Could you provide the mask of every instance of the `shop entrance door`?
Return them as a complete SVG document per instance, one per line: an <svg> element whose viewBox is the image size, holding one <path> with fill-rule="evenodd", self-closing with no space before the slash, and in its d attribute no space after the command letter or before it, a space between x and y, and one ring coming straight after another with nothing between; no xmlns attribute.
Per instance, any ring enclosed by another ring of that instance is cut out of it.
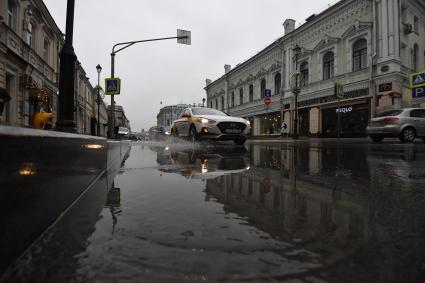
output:
<svg viewBox="0 0 425 283"><path fill-rule="evenodd" d="M301 109L298 111L299 115L299 135L302 136L307 136L309 133L309 109Z"/></svg>

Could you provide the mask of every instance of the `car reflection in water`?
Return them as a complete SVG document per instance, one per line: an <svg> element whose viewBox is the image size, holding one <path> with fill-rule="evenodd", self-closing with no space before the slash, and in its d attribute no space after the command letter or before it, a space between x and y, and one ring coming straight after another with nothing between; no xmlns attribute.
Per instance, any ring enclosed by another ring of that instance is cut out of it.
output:
<svg viewBox="0 0 425 283"><path fill-rule="evenodd" d="M245 147L222 146L222 147L213 146L201 147L189 147L183 148L168 146L164 147L150 148L157 151L157 161L159 165L159 170L168 173L176 173L190 179L212 179L223 175L241 173L250 169L250 164L248 152Z"/></svg>

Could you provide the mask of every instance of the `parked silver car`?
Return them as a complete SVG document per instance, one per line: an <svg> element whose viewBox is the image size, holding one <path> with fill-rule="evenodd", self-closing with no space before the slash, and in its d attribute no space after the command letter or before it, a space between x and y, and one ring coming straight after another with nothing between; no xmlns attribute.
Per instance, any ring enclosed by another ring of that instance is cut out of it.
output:
<svg viewBox="0 0 425 283"><path fill-rule="evenodd" d="M416 137L421 137L425 142L425 109L421 108L405 108L407 109L391 110L380 113L370 121L367 131L368 136L375 142L380 142L386 137L398 137L403 142L413 142Z"/></svg>

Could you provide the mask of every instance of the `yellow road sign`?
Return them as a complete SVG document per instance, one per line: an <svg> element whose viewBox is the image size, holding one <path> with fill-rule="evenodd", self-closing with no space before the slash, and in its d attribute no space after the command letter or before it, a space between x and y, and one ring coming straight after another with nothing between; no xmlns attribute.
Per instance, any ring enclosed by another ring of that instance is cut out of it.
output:
<svg viewBox="0 0 425 283"><path fill-rule="evenodd" d="M120 94L121 80L118 78L106 78L105 81L105 94L108 95L118 95Z"/></svg>

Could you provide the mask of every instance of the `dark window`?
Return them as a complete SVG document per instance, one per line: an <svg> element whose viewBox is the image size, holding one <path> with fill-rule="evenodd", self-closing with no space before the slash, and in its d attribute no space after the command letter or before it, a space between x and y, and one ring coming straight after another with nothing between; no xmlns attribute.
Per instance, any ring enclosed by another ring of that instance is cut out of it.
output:
<svg viewBox="0 0 425 283"><path fill-rule="evenodd" d="M418 109L416 110L412 110L410 113L410 117L423 118L425 118L425 110Z"/></svg>
<svg viewBox="0 0 425 283"><path fill-rule="evenodd" d="M221 99L221 110L224 110L224 96L222 96Z"/></svg>
<svg viewBox="0 0 425 283"><path fill-rule="evenodd" d="M16 1L8 0L7 15L7 23L10 28L14 30L16 30L17 16L17 6L15 2Z"/></svg>
<svg viewBox="0 0 425 283"><path fill-rule="evenodd" d="M327 52L323 58L323 80L325 80L330 79L334 77L334 53L332 52Z"/></svg>
<svg viewBox="0 0 425 283"><path fill-rule="evenodd" d="M46 37L44 41L43 54L43 58L45 62L49 63L50 47L49 41Z"/></svg>
<svg viewBox="0 0 425 283"><path fill-rule="evenodd" d="M211 100L210 103L210 108L213 108L213 104Z"/></svg>
<svg viewBox="0 0 425 283"><path fill-rule="evenodd" d="M249 87L249 102L252 102L253 100L253 87L252 83Z"/></svg>
<svg viewBox="0 0 425 283"><path fill-rule="evenodd" d="M358 71L366 68L367 66L367 42L365 39L361 39L357 41L356 41L353 46L353 71Z"/></svg>
<svg viewBox="0 0 425 283"><path fill-rule="evenodd" d="M27 43L30 47L35 48L35 43L34 45L35 40L34 39L35 26L31 21L28 25L27 36Z"/></svg>
<svg viewBox="0 0 425 283"><path fill-rule="evenodd" d="M243 103L243 88L240 88L239 91L239 104L242 105Z"/></svg>
<svg viewBox="0 0 425 283"><path fill-rule="evenodd" d="M415 44L413 49L412 62L412 68L414 71L418 71L418 69L419 61L418 63L419 48L418 44Z"/></svg>
<svg viewBox="0 0 425 283"><path fill-rule="evenodd" d="M279 73L278 72L275 76L275 94L280 94L281 84L281 74Z"/></svg>
<svg viewBox="0 0 425 283"><path fill-rule="evenodd" d="M308 84L309 76L309 69L308 62L303 62L300 66L300 76L301 74L300 82L301 86L304 86Z"/></svg>
<svg viewBox="0 0 425 283"><path fill-rule="evenodd" d="M234 107L235 106L235 102L234 104L235 100L234 92L232 92L231 95L231 107Z"/></svg>
<svg viewBox="0 0 425 283"><path fill-rule="evenodd" d="M216 107L214 108L218 109L218 99L215 99L215 105Z"/></svg>
<svg viewBox="0 0 425 283"><path fill-rule="evenodd" d="M263 98L265 93L266 85L266 80L264 79L262 79L260 83L260 90L261 98Z"/></svg>

